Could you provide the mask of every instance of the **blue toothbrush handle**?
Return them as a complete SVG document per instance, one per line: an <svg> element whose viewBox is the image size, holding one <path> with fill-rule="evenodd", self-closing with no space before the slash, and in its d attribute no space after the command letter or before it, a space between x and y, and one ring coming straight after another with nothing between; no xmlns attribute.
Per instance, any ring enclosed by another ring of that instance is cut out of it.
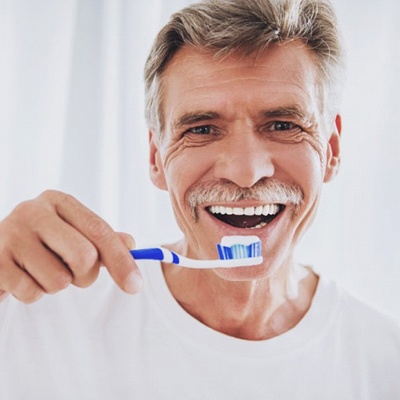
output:
<svg viewBox="0 0 400 400"><path fill-rule="evenodd" d="M176 264L180 264L180 257L175 253L167 249L163 248L151 248L139 249L129 250L134 259L139 260L139 259L146 260L154 260L163 261Z"/></svg>
<svg viewBox="0 0 400 400"><path fill-rule="evenodd" d="M159 248L149 248L145 249L138 249L130 250L130 252L134 259L138 259L157 260L161 261L164 260L164 255L163 251Z"/></svg>

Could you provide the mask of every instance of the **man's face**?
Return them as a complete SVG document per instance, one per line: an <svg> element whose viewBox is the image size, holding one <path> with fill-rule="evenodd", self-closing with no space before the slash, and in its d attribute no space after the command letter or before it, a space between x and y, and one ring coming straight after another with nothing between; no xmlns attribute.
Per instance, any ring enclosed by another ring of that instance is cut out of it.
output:
<svg viewBox="0 0 400 400"><path fill-rule="evenodd" d="M215 246L226 235L256 235L261 239L264 259L262 266L213 271L223 278L235 280L252 279L267 276L290 262L297 243L316 212L322 184L335 175L339 153L339 134L333 121L326 122L320 112L317 85L317 70L310 50L300 43L294 42L272 47L266 52L251 56L236 55L220 60L213 59L213 54L186 46L176 54L166 69L163 80L163 115L165 129L161 137L151 132L151 174L153 181L158 187L169 191L176 219L185 236L183 247L187 256L203 259L217 258Z"/></svg>

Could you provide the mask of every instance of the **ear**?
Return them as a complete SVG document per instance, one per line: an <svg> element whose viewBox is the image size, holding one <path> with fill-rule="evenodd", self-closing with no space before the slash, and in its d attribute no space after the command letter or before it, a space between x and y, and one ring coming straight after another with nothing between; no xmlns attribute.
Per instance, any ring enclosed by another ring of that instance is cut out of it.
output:
<svg viewBox="0 0 400 400"><path fill-rule="evenodd" d="M150 160L150 177L154 185L158 188L162 190L167 190L167 186L166 181L162 159L160 151L159 136L158 134L153 132L154 131L149 131Z"/></svg>
<svg viewBox="0 0 400 400"><path fill-rule="evenodd" d="M326 167L324 179L324 182L328 182L332 180L337 174L339 169L340 161L340 143L342 127L341 116L336 114L334 125L333 123L333 131L331 132L327 148L326 161Z"/></svg>

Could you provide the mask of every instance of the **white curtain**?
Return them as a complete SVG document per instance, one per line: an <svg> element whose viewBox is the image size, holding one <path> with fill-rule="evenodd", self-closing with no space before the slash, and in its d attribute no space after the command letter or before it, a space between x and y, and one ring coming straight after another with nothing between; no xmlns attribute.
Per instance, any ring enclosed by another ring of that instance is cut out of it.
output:
<svg viewBox="0 0 400 400"><path fill-rule="evenodd" d="M63 190L73 195L102 216L116 229L131 232L140 243L168 241L178 237L179 233L173 222L167 194L156 191L149 181L147 163L147 132L143 116L143 64L154 36L172 11L192 2L183 0L0 0L0 217L6 216L18 202L33 197L48 188ZM400 213L397 209L400 199L399 163L397 159L400 148L400 54L398 42L400 35L400 2L396 0L333 0L338 12L348 51L348 82L343 105L343 160L340 174L334 182L326 185L319 216L298 252L299 259L338 281L355 294L400 318Z"/></svg>

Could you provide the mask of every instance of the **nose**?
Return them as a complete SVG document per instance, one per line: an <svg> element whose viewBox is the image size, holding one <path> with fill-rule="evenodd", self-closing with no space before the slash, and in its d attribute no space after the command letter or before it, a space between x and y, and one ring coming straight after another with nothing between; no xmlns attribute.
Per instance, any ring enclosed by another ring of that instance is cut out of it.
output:
<svg viewBox="0 0 400 400"><path fill-rule="evenodd" d="M273 177L275 170L272 154L266 140L258 137L256 133L251 133L243 132L240 134L235 134L229 135L221 141L221 150L217 161L214 167L214 177L223 180L227 180L243 188L249 188L262 179Z"/></svg>

